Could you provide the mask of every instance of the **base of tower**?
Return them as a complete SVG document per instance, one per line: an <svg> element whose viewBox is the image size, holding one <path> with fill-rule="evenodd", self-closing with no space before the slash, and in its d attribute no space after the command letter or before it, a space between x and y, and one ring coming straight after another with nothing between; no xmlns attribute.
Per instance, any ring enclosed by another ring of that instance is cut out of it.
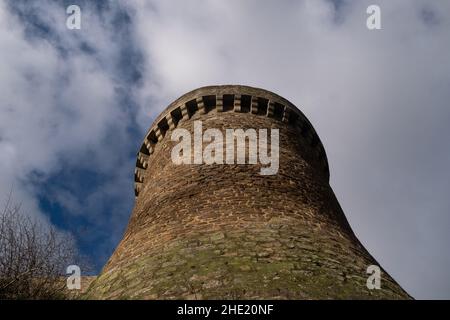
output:
<svg viewBox="0 0 450 320"><path fill-rule="evenodd" d="M319 229L301 232L297 222L277 218L258 226L253 225L237 229L219 230L192 237L172 241L163 248L141 256L128 264L108 270L95 281L87 293L86 298L103 299L301 299L409 299L408 295L390 278L382 279L382 286L380 290L369 290L366 285L367 276L366 271L368 261L359 258L351 252L356 248L345 247L346 239L341 239L340 243L333 247L328 236Z"/></svg>

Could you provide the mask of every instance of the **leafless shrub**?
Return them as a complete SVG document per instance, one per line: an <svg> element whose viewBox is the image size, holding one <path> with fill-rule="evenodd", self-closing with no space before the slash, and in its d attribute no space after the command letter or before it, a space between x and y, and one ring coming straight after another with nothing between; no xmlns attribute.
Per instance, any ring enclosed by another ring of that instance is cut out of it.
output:
<svg viewBox="0 0 450 320"><path fill-rule="evenodd" d="M0 299L65 299L69 297L64 276L66 267L71 264L82 264L76 249L75 243L72 238L59 232L53 228L28 217L21 213L20 205L12 205L10 195L0 215Z"/></svg>

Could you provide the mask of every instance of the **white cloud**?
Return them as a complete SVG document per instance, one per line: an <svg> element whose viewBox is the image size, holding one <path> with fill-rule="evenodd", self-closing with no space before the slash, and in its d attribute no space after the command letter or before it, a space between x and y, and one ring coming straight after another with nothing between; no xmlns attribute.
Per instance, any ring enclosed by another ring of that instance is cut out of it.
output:
<svg viewBox="0 0 450 320"><path fill-rule="evenodd" d="M132 195L131 183L123 179L127 168L124 164L132 161L123 149L128 137L126 130L132 119L120 104L116 90L123 85L116 66L121 44L118 40L111 22L113 9L107 19L103 19L90 8L86 6L82 16L84 20L83 30L67 30L65 23L66 15L64 7L51 1L42 1L31 5L19 3L15 8L4 2L0 2L0 161L0 199L6 198L12 187L15 200L20 202L27 213L41 219L48 220L46 215L39 208L38 196L54 194L53 200L69 213L85 215L86 219L101 225L97 216L103 212L97 208L80 202L73 190L62 189L56 186L50 190L42 190L40 183L56 174L82 166L90 168L97 173L110 173L112 186L107 192L101 187L90 196L104 201L104 196L115 193L118 199L129 194L122 190L128 188ZM42 34L37 34L33 19L39 19L38 23L49 28ZM26 17L22 20L13 12L18 9ZM121 217L129 215L126 209ZM111 131L115 129L112 142Z"/></svg>

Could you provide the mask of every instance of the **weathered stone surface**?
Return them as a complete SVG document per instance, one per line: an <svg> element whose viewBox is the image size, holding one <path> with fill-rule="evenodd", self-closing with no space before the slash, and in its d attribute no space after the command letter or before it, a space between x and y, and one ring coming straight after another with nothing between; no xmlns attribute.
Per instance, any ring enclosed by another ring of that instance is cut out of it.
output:
<svg viewBox="0 0 450 320"><path fill-rule="evenodd" d="M329 184L328 164L322 143L309 122L299 110L287 100L265 90L242 86L215 86L197 89L177 99L157 118L147 134L138 155L135 191L137 198L129 224L123 239L97 279L90 286L86 297L104 299L294 299L358 299L404 299L410 297L385 271L382 275L382 289L369 291L366 286L366 267L377 263L355 237ZM271 176L259 175L260 165L174 165L171 160L171 131L175 128L184 128L192 132L194 120L202 120L204 129L217 128L223 131L227 128L280 129L280 165L278 174Z"/></svg>

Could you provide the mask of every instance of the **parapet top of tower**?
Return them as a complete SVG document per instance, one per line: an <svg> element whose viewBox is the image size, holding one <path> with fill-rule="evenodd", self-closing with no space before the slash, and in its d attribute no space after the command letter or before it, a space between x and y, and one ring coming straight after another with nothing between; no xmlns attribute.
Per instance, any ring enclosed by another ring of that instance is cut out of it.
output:
<svg viewBox="0 0 450 320"><path fill-rule="evenodd" d="M137 198L144 179L144 171L149 167L149 157L153 154L155 146L162 140L169 131L175 129L180 122L189 120L194 114L199 113L200 115L215 111L220 112L235 112L251 114L257 117L268 117L285 124L297 128L315 151L317 161L322 163L327 176L329 178L329 169L326 154L320 139L312 125L303 113L294 105L286 99L272 92L263 89L240 85L218 85L198 88L183 95L170 104L156 119L148 131L137 154L135 173L135 194Z"/></svg>

